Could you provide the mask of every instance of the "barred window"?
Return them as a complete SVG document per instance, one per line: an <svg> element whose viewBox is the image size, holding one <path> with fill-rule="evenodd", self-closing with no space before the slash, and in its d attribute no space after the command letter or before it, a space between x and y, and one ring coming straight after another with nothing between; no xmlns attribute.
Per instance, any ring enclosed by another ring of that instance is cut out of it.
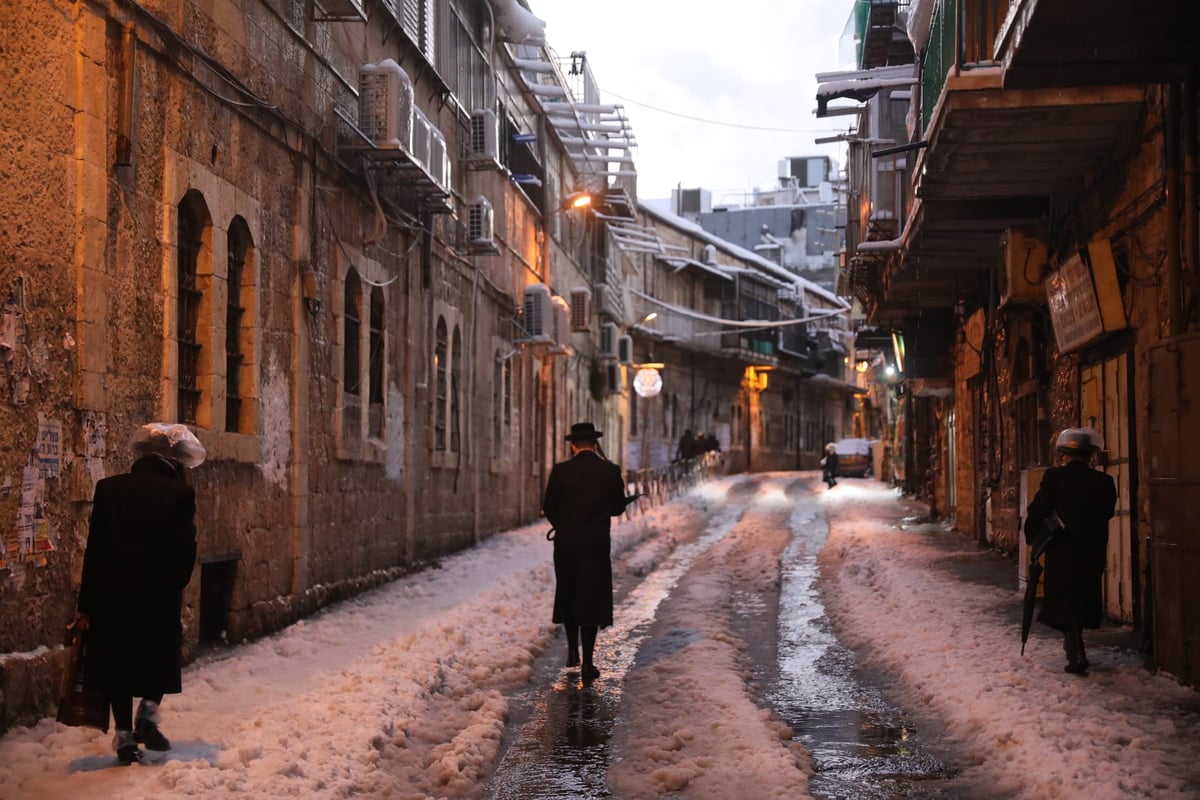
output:
<svg viewBox="0 0 1200 800"><path fill-rule="evenodd" d="M383 435L384 369L384 303L382 289L374 286L370 295L370 321L368 346L369 354L369 435L379 438Z"/></svg>
<svg viewBox="0 0 1200 800"><path fill-rule="evenodd" d="M226 357L226 407L225 430L229 432L249 432L244 422L243 393L247 382L243 380L246 356L245 309L243 298L245 291L246 265L251 243L249 230L243 218L239 216L232 221L227 236L227 253L228 261L225 341Z"/></svg>
<svg viewBox="0 0 1200 800"><path fill-rule="evenodd" d="M454 329L451 354L450 418L450 451L459 452L461 448L460 405L460 394L462 382L462 371L463 349L460 328L456 325Z"/></svg>
<svg viewBox="0 0 1200 800"><path fill-rule="evenodd" d="M360 390L361 370L360 361L361 301L362 295L361 282L357 273L352 269L347 272L344 288L343 328L343 390L346 394L358 396Z"/></svg>
<svg viewBox="0 0 1200 800"><path fill-rule="evenodd" d="M436 332L436 347L434 356L436 380L434 435L434 446L436 450L446 450L447 442L447 410L446 406L447 394L447 377L448 333L447 327L444 317L438 317Z"/></svg>
<svg viewBox="0 0 1200 800"><path fill-rule="evenodd" d="M177 375L178 379L177 408L178 421L189 424L197 424L201 397L199 377L201 348L199 325L203 293L198 284L198 266L202 258L208 255L204 251L205 236L210 225L210 218L203 196L195 190L190 190L178 205L177 234Z"/></svg>

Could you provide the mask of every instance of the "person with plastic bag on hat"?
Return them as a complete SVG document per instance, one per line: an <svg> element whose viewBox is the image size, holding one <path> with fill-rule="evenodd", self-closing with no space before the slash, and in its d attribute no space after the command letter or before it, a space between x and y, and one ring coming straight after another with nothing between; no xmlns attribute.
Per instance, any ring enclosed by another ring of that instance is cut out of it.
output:
<svg viewBox="0 0 1200 800"><path fill-rule="evenodd" d="M170 743L160 731L159 705L164 695L181 692L182 594L191 577L196 557L195 492L185 479L185 470L201 465L206 450L184 424L151 423L135 431L130 447L136 459L128 473L105 478L96 483L75 623L85 630L86 657L85 688L103 692L109 701L116 730L114 746L119 764L128 765L143 760L141 745L156 751L170 750ZM134 718L132 698L142 698Z"/></svg>
<svg viewBox="0 0 1200 800"><path fill-rule="evenodd" d="M1090 466L1093 455L1103 448L1103 437L1092 428L1068 428L1057 437L1056 450L1064 463L1045 472L1038 490L1027 510L1024 532L1027 542L1036 547L1048 521L1056 514L1062 525L1045 548L1044 601L1037 621L1063 632L1067 663L1065 672L1085 676L1089 667L1082 635L1083 628L1099 628L1103 611L1102 582L1107 550L1108 520L1114 516L1117 497L1115 483L1109 475Z"/></svg>

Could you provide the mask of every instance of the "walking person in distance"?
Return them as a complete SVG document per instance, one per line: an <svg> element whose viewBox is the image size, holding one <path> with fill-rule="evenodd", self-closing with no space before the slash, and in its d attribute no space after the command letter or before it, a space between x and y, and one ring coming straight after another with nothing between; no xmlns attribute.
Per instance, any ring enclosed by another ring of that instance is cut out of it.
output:
<svg viewBox="0 0 1200 800"><path fill-rule="evenodd" d="M1056 514L1063 528L1054 533L1045 549L1044 600L1037 621L1063 632L1067 661L1065 672L1085 676L1089 667L1082 635L1083 628L1099 628L1103 612L1102 581L1107 551L1108 521L1114 515L1117 498L1115 483L1110 476L1091 467L1090 460L1103 446L1101 434L1090 428L1068 428L1057 437L1056 448L1064 463L1045 472L1038 490L1027 510L1024 532L1027 542L1036 547L1047 528L1046 521Z"/></svg>
<svg viewBox="0 0 1200 800"><path fill-rule="evenodd" d="M570 447L572 457L552 467L544 494L543 513L553 527L555 590L552 621L565 625L568 644L567 667L581 666L581 676L586 681L594 680L600 673L594 662L594 650L598 629L613 623L613 591L610 549L610 518L624 512L626 502L624 482L620 468L602 456L599 447L600 432L589 422L575 423L565 438Z"/></svg>
<svg viewBox="0 0 1200 800"><path fill-rule="evenodd" d="M153 751L169 751L171 745L159 729L159 706L164 695L181 692L182 594L192 574L196 557L195 492L185 479L185 468L198 466L205 458L204 448L185 425L153 423L139 428L130 447L137 457L129 472L103 479L96 484L80 588L76 624L86 630L87 658L85 688L104 693L109 701L116 730L113 744L119 764L128 765L142 761L141 744ZM141 698L135 721L132 706L134 697Z"/></svg>
<svg viewBox="0 0 1200 800"><path fill-rule="evenodd" d="M833 488L837 483L836 476L840 461L836 448L835 443L829 443L825 446L824 455L820 462L822 469L822 478L829 488Z"/></svg>

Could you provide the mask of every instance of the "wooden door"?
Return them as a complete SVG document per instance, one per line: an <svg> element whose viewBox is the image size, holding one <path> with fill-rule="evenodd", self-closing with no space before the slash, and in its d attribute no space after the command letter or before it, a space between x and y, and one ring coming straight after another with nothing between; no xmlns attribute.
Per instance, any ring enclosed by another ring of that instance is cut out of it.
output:
<svg viewBox="0 0 1200 800"><path fill-rule="evenodd" d="M1103 435L1107 454L1105 470L1115 481L1118 497L1116 512L1109 524L1108 549L1104 580L1105 612L1110 619L1131 624L1135 618L1134 599L1136 595L1135 550L1131 511L1132 451L1130 437L1130 387L1128 354L1122 354L1082 368L1080 376L1081 411L1080 425L1094 427Z"/></svg>

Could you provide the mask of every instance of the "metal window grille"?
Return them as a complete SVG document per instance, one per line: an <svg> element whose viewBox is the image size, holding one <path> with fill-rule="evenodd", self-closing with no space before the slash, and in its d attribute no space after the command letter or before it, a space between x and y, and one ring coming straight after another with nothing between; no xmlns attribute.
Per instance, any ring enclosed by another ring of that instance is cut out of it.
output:
<svg viewBox="0 0 1200 800"><path fill-rule="evenodd" d="M383 384L384 368L384 303L382 291L378 286L371 291L369 341L369 418L368 422L370 435L379 438L383 435L383 418L384 388Z"/></svg>
<svg viewBox="0 0 1200 800"><path fill-rule="evenodd" d="M343 391L350 395L358 395L360 391L361 372L360 359L360 339L361 319L360 315L361 293L360 279L352 269L347 275L344 288L343 332Z"/></svg>
<svg viewBox="0 0 1200 800"><path fill-rule="evenodd" d="M197 266L203 244L204 222L197 208L187 198L179 205L177 228L178 240L177 279L178 285L177 314L178 369L178 420L190 424L197 424L200 396L198 373L201 345L198 339L198 325L203 295L197 284Z"/></svg>
<svg viewBox="0 0 1200 800"><path fill-rule="evenodd" d="M227 302L226 315L226 410L225 431L238 432L241 428L241 411L242 407L241 378L244 361L242 328L245 309L242 305L241 297L246 256L249 245L248 233L243 226L235 224L229 229L228 238Z"/></svg>
<svg viewBox="0 0 1200 800"><path fill-rule="evenodd" d="M446 364L448 352L448 336L446 324L444 318L439 317L436 330L435 368L436 374L436 385L434 435L434 449L444 451L446 447L447 422L446 418L447 410L446 402L447 398L447 373Z"/></svg>
<svg viewBox="0 0 1200 800"><path fill-rule="evenodd" d="M456 325L454 329L451 362L450 425L450 451L459 453L461 446L460 394L461 380L461 364L463 359L461 331Z"/></svg>

